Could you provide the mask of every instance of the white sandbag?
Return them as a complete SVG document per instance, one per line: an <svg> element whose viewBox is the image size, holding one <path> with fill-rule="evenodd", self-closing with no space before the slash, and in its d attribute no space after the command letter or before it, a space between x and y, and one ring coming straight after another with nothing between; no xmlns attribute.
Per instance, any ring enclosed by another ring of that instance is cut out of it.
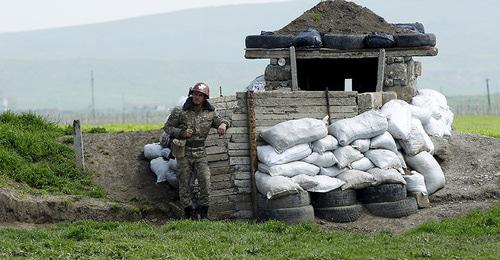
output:
<svg viewBox="0 0 500 260"><path fill-rule="evenodd" d="M413 118L415 118L421 121L422 124L424 124L428 122L432 117L432 113L430 109L426 108L419 107L412 104L408 104L408 106L411 112Z"/></svg>
<svg viewBox="0 0 500 260"><path fill-rule="evenodd" d="M384 149L389 150L395 152L397 151L397 148L395 140L389 132L384 132L383 134L375 137L371 139L370 148L373 149Z"/></svg>
<svg viewBox="0 0 500 260"><path fill-rule="evenodd" d="M370 145L371 143L370 139L358 139L354 141L349 145L356 149L362 153L363 153L369 150L370 149Z"/></svg>
<svg viewBox="0 0 500 260"><path fill-rule="evenodd" d="M337 163L337 160L334 155L333 152L326 152L322 154L316 153L318 152L313 152L312 154L307 157L303 159L303 161L320 167L331 167Z"/></svg>
<svg viewBox="0 0 500 260"><path fill-rule="evenodd" d="M377 167L366 157L364 157L361 159L351 163L350 168L357 170L364 171L366 171L375 167Z"/></svg>
<svg viewBox="0 0 500 260"><path fill-rule="evenodd" d="M395 169L386 169L375 168L368 170L368 173L372 174L376 181L373 186L377 186L383 184L401 184L406 185L406 182L400 172L399 172Z"/></svg>
<svg viewBox="0 0 500 260"><path fill-rule="evenodd" d="M314 176L315 179L318 183L318 185L314 187L307 190L307 191L312 192L324 193L337 189L342 186L345 182L339 179L330 177L323 175Z"/></svg>
<svg viewBox="0 0 500 260"><path fill-rule="evenodd" d="M156 174L157 178L157 179L156 183L160 183L166 181L168 181L172 186L177 187L178 187L176 176L177 163L175 159L172 159L168 161L166 161L161 157L160 157L150 161L150 169Z"/></svg>
<svg viewBox="0 0 500 260"><path fill-rule="evenodd" d="M342 169L337 166L332 166L334 167L324 168L320 168L320 175L323 175L331 177L335 177L339 175L341 173L350 169L346 168L342 168Z"/></svg>
<svg viewBox="0 0 500 260"><path fill-rule="evenodd" d="M379 112L372 110L366 112L352 118L345 119L339 120L331 124L328 128L328 133L336 137L338 141L341 146L345 146L358 139L364 139L371 138L375 136L379 135L386 131L388 126L387 120L384 115Z"/></svg>
<svg viewBox="0 0 500 260"><path fill-rule="evenodd" d="M413 169L421 174L425 177L425 182L428 193L431 194L444 187L445 183L445 177L441 168L439 164L435 159L430 153L424 151L420 153L415 156L405 156L405 160L408 165Z"/></svg>
<svg viewBox="0 0 500 260"><path fill-rule="evenodd" d="M401 100L391 100L382 106L381 111L382 114L387 117L388 125L388 132L395 138L397 139L408 140L411 128L411 123L412 115L407 103Z"/></svg>
<svg viewBox="0 0 500 260"><path fill-rule="evenodd" d="M370 174L367 172L355 170L349 170L344 172L337 176L337 178L345 182L345 183L341 188L342 190L351 189L362 189L373 185L376 181L374 177Z"/></svg>
<svg viewBox="0 0 500 260"><path fill-rule="evenodd" d="M443 137L445 132L447 128L446 124L443 121L435 119L436 118L432 118L425 124L423 124L424 129L426 133L430 136L439 137Z"/></svg>
<svg viewBox="0 0 500 260"><path fill-rule="evenodd" d="M280 164L284 164L289 162L301 160L305 158L311 154L312 150L308 144L300 144L286 150L282 153L278 153L271 145L259 146L257 148L257 154L259 161L269 166Z"/></svg>
<svg viewBox="0 0 500 260"><path fill-rule="evenodd" d="M303 174L312 176L318 174L320 170L319 166L312 165L312 164L300 161L296 161L288 163L278 165L268 166L266 164L260 163L258 165L258 170L263 173L266 173L272 176L280 176L291 177Z"/></svg>
<svg viewBox="0 0 500 260"><path fill-rule="evenodd" d="M411 171L411 174L405 175L403 177L405 180L407 184L406 188L408 193L409 192L421 192L425 194L428 194L425 183L425 179L424 176L419 173L415 171Z"/></svg>
<svg viewBox="0 0 500 260"><path fill-rule="evenodd" d="M281 153L290 148L299 144L310 143L321 139L327 136L328 132L327 128L324 122L321 120L310 118L302 118L304 119L291 120L280 123L261 132L260 135L264 140L275 148L278 153Z"/></svg>
<svg viewBox="0 0 500 260"><path fill-rule="evenodd" d="M431 89L420 89L418 90L417 91L417 95L420 95L430 97L434 102L440 106L447 106L447 101L445 96L439 92L435 90Z"/></svg>
<svg viewBox="0 0 500 260"><path fill-rule="evenodd" d="M327 135L327 136L319 140L312 143L312 148L313 152L316 152L321 154L327 151L332 151L338 148L339 146L337 139L333 136L331 135Z"/></svg>
<svg viewBox="0 0 500 260"><path fill-rule="evenodd" d="M398 157L400 160L401 165L403 169L407 169L407 166L405 161L404 158L403 154L398 150L394 153L398 156Z"/></svg>
<svg viewBox="0 0 500 260"><path fill-rule="evenodd" d="M412 126L408 140L399 140L399 142L404 151L408 155L415 155L423 151L431 151L430 147L428 146L429 140L425 139L430 137L428 137L419 120L413 118L412 122Z"/></svg>
<svg viewBox="0 0 500 260"><path fill-rule="evenodd" d="M353 162L363 158L363 154L362 153L351 146L344 146L339 148L334 151L334 155L337 160L339 168L344 168L348 166Z"/></svg>
<svg viewBox="0 0 500 260"><path fill-rule="evenodd" d="M388 169L392 168L394 169L398 169L402 168L402 166L400 160L397 155L393 152L388 150L382 149L373 149L375 150L370 150L365 153L365 157L366 157L371 160L373 164L382 169Z"/></svg>
<svg viewBox="0 0 500 260"><path fill-rule="evenodd" d="M160 152L162 148L160 144L158 143L153 143L151 144L146 144L144 147L144 156L149 160L151 160L157 158L161 156L161 154Z"/></svg>
<svg viewBox="0 0 500 260"><path fill-rule="evenodd" d="M262 173L258 171L255 174L255 178L256 184L258 191L268 199L271 199L297 193L302 189L297 183L293 182L290 178L282 176L271 176L265 173Z"/></svg>
<svg viewBox="0 0 500 260"><path fill-rule="evenodd" d="M291 178L292 181L298 184L299 184L300 187L305 190L311 189L317 186L319 183L314 176L304 175L306 174L300 174L302 175L298 175Z"/></svg>

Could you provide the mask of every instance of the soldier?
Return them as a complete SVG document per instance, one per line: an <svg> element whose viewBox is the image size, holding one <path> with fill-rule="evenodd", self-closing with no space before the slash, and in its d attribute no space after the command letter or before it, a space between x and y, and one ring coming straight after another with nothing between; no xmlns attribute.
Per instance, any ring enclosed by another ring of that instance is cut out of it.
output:
<svg viewBox="0 0 500 260"><path fill-rule="evenodd" d="M209 204L210 180L210 173L206 157L205 148L205 141L209 132L210 128L216 128L219 136L223 136L230 124L227 120L223 119L215 114L215 108L208 102L209 96L209 87L203 83L198 83L190 90L190 94L182 108L176 108L171 114L164 127L165 132L175 139L172 142L172 153L177 159L178 171L177 175L179 183L179 195L181 204L184 208L185 218L195 219L195 212L192 201L193 195L190 189L190 181L194 170L197 174L198 182L200 186L200 204L198 209L201 219L207 219Z"/></svg>

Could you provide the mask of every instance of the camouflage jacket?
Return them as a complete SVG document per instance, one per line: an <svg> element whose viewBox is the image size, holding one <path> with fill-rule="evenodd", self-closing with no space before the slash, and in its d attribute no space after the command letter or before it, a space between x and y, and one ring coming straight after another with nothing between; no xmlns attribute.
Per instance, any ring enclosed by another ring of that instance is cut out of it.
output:
<svg viewBox="0 0 500 260"><path fill-rule="evenodd" d="M186 146L195 148L200 147L204 147L204 143L208 135L211 128L218 128L223 122L229 127L231 123L227 120L222 118L215 113L215 108L207 101L203 102L201 110L196 111L195 106L191 98L188 98L182 108L178 107L174 109L164 126L164 131L172 137L179 139L184 139L183 135L185 130L189 128L193 130L193 134L191 138L187 139Z"/></svg>

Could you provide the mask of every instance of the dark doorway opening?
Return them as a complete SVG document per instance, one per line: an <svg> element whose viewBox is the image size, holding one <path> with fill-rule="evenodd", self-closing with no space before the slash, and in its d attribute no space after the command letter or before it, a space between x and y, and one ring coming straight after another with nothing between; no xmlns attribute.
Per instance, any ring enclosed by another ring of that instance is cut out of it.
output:
<svg viewBox="0 0 500 260"><path fill-rule="evenodd" d="M358 91L359 93L376 91L378 58L366 58L364 59L297 59L297 72L299 88L302 90L316 91L325 90L327 86L331 91L346 91L346 79L352 80L352 91Z"/></svg>

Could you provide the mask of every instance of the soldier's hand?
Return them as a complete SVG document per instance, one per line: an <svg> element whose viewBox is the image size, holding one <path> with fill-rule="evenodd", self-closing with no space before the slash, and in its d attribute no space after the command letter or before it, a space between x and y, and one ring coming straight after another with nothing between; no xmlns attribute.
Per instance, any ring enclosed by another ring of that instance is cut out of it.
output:
<svg viewBox="0 0 500 260"><path fill-rule="evenodd" d="M185 130L184 135L185 138L191 138L193 133L193 130L189 128Z"/></svg>
<svg viewBox="0 0 500 260"><path fill-rule="evenodd" d="M226 127L227 127L225 123L223 123L218 127L217 131L219 135L219 136L223 136L224 135L226 131Z"/></svg>

